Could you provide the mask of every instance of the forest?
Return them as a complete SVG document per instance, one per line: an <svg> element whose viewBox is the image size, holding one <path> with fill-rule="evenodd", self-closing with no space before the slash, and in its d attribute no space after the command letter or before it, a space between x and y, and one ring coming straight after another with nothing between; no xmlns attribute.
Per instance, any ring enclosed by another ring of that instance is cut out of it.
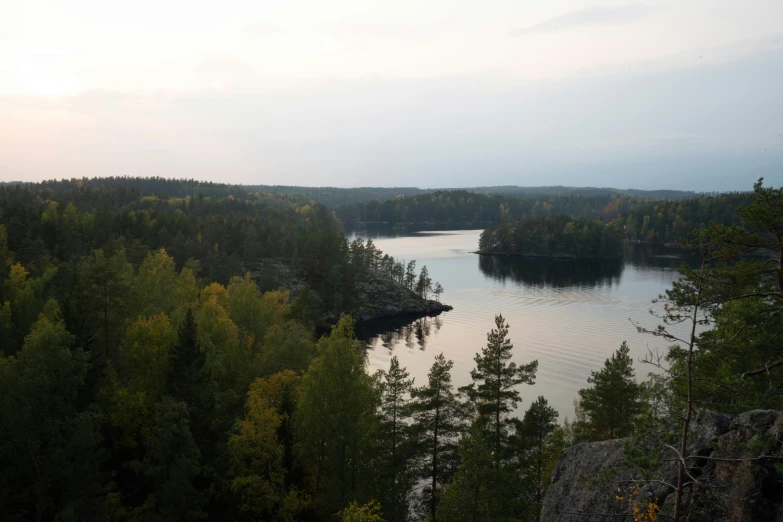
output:
<svg viewBox="0 0 783 522"><path fill-rule="evenodd" d="M620 258L623 253L623 242L621 233L611 224L607 225L601 221L563 216L548 218L537 218L522 220L515 224L504 223L485 229L480 236L478 253L484 254L521 255L535 257L566 258Z"/></svg>
<svg viewBox="0 0 783 522"><path fill-rule="evenodd" d="M371 374L348 312L320 336L321 313L308 290L293 299L270 280L249 275L248 266L259 259L283 259L302 270L313 293L323 297L331 311L351 312L352 286L363 270L376 270L425 295L428 277L364 244L346 242L333 215L321 204L279 194L242 193L236 188L177 180L125 186L121 177L105 184L98 180L0 187L0 513L8 520L100 520L123 521L191 520L366 521L537 521L550 475L560 452L577 442L629 437L635 442L628 456L642 466L652 466L661 446L687 436L690 412L706 408L733 414L751 408L783 408L783 360L779 349L783 326L783 190L756 185L746 201L729 221L743 226L711 223L689 244L703 263L681 268L681 279L657 299L660 328L638 330L668 340L674 347L643 362L662 370L640 384L626 345L622 344L579 392L572 418L561 425L545 397L524 397L523 388L535 382L538 362L512 363L515 332L500 313L488 327L486 346L477 346L469 385L456 389L451 374L453 363L442 354L434 354L426 382L416 383L394 357L388 369ZM683 323L704 326L683 337L670 327ZM646 502L644 510L657 518L658 508ZM679 496L690 486L677 482Z"/></svg>
<svg viewBox="0 0 783 522"><path fill-rule="evenodd" d="M500 194L473 192L466 190L453 190L436 192L384 201L375 201L335 208L336 215L346 223L361 222L378 222L424 226L477 227L536 218L553 218L559 216L597 220L614 225L626 239L663 243L677 242L687 238L692 229L703 229L711 222L727 225L736 225L741 222L734 211L750 202L750 193L732 193L685 198L688 193L675 193L677 197L668 197L660 199L608 192L601 194L572 194L565 192L532 196L523 192L511 192Z"/></svg>

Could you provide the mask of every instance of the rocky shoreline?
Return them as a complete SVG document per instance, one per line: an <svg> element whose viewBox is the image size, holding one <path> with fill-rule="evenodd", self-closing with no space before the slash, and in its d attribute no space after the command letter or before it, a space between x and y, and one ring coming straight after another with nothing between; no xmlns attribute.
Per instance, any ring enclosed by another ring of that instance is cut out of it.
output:
<svg viewBox="0 0 783 522"><path fill-rule="evenodd" d="M353 314L357 322L366 322L398 317L418 317L437 314L454 309L450 306L434 300L424 299L412 291L380 275L370 274L358 283L357 288L360 297L360 304Z"/></svg>
<svg viewBox="0 0 783 522"><path fill-rule="evenodd" d="M390 280L382 274L370 272L358 281L356 290L359 296L359 304L351 313L357 322L363 323L393 318L409 317L413 320L419 317L436 315L454 309L451 306L431 299L425 299L409 289ZM306 286L303 275L282 260L267 260L250 269L252 276L258 281L271 278L279 286L290 292L291 299L295 299ZM321 300L317 298L321 306L324 320L328 323L336 323L339 318L332 313L324 310Z"/></svg>

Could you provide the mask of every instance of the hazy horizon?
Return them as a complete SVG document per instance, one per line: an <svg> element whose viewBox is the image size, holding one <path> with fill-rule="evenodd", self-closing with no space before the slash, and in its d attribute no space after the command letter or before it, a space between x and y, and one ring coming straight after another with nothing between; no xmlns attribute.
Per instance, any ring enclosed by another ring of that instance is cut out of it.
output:
<svg viewBox="0 0 783 522"><path fill-rule="evenodd" d="M140 1L132 5L111 6L92 0L79 0L65 5L48 0L34 0L7 6L0 29L0 180L32 181L55 178L121 176L187 177L240 184L319 186L411 186L437 188L503 185L546 186L550 185L706 191L749 190L762 175L770 185L783 185L783 3L768 0L718 1L587 2L580 0L517 2L400 2L372 7L354 0L325 4L303 0L282 5L236 1L223 4Z"/></svg>

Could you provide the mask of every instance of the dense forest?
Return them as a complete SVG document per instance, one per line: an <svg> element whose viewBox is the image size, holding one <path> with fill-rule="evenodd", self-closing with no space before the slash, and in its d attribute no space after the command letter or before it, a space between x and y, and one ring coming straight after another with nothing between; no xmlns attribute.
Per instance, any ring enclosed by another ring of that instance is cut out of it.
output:
<svg viewBox="0 0 783 522"><path fill-rule="evenodd" d="M87 178L80 180L87 188L98 186L110 188L120 186L136 190L159 191L179 197L201 195L223 196L232 195L241 197L250 192L258 192L266 194L283 194L291 198L298 198L303 201L315 201L329 208L360 204L365 202L393 200L403 197L415 196L438 191L438 189L424 189L412 187L313 187L278 185L231 185L193 180L178 181L175 188L167 178L155 177L149 178L126 177ZM582 187L565 187L559 186L543 187L495 186L457 189L481 194L494 194L518 197L551 196L592 196L625 195L651 199L683 199L696 197L696 193L671 190L646 190ZM35 186L55 190L67 190L71 182L67 180L52 180L34 184ZM23 185L28 184L23 182L4 182L0 181L0 185Z"/></svg>
<svg viewBox="0 0 783 522"><path fill-rule="evenodd" d="M526 187L525 186L499 186L477 187L465 189L473 192L485 194L491 194L521 197L548 196L594 196L617 195L635 196L648 199L693 199L699 195L692 191L666 190L617 189L613 188L593 187L542 186L538 187Z"/></svg>
<svg viewBox="0 0 783 522"><path fill-rule="evenodd" d="M601 221L563 216L521 220L515 224L504 223L485 229L480 236L479 245L479 254L497 254L565 258L620 258L623 253L623 242L621 233L611 224L607 225Z"/></svg>
<svg viewBox="0 0 783 522"><path fill-rule="evenodd" d="M194 180L175 180L159 177L122 177L88 178L79 180L85 188L120 188L146 192L159 193L177 197L194 196L198 195L220 197L231 195L235 197L244 197L249 193L255 193L283 195L303 202L316 201L330 208L337 206L360 203L365 201L391 199L400 196L412 196L427 192L427 190L411 187L368 187L348 188L326 187L307 187L276 185L232 185ZM37 188L50 189L56 191L68 191L75 180L64 180L50 180L32 184L17 182L0 182L0 186L28 185Z"/></svg>
<svg viewBox="0 0 783 522"><path fill-rule="evenodd" d="M545 398L523 398L522 389L536 380L537 361L516 364L509 324L498 314L475 358L469 386L454 388L450 360L436 353L426 381L415 384L394 357L388 369L371 375L351 318L345 315L320 339L315 328L321 313L307 290L293 300L270 281L248 274L247 267L260 259L284 259L302 269L312 292L325 297L332 311L350 311L351 289L361 271L376 270L425 295L430 278L362 243L347 243L333 215L323 205L286 196L233 191L237 188L207 183L204 194L192 182L154 180L129 187L119 178L106 183L77 181L0 187L0 515L7 520L76 520L151 521L163 520L536 521L552 469L562 449L576 442L633 436L629 460L652 467L663 446L687 436L691 411L708 408L733 414L750 408L783 408L783 360L779 349L783 326L783 190L757 186L748 204L737 211L735 227L712 224L691 245L704 262L681 268L681 279L659 299L659 328L637 327L677 345L647 362L660 368L656 376L640 384L624 343L579 392L573 419L561 426ZM632 507L657 518L660 507L636 497ZM682 323L695 325L689 337L668 329ZM676 483L679 497L692 485Z"/></svg>
<svg viewBox="0 0 783 522"><path fill-rule="evenodd" d="M691 230L704 228L711 222L729 225L739 224L739 218L734 211L750 202L750 195L745 193L724 194L687 199L651 199L630 195L611 193L596 195L546 195L531 197L523 193L511 195L484 194L462 190L429 193L387 201L374 201L337 208L335 211L338 217L347 223L360 222L378 222L404 224L471 227L537 218L551 218L559 216L597 220L613 224L626 239L656 242L675 242L686 238Z"/></svg>

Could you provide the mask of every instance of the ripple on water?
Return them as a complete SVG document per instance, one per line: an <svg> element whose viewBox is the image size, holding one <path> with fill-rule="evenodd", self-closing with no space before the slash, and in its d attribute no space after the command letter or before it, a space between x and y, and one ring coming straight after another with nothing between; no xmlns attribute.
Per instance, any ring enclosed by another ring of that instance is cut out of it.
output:
<svg viewBox="0 0 783 522"><path fill-rule="evenodd" d="M612 266L606 269L591 264L582 271L579 264L551 266L527 262L507 270L498 262L478 264L476 255L468 253L477 244L479 231L460 231L445 235L431 234L391 239L373 238L379 248L397 258L417 259L419 267L426 264L433 278L442 282L446 290L441 299L455 307L438 317L419 320L403 327L380 332L367 338L369 370L387 369L392 356L397 356L419 385L424 382L434 356L441 352L454 361L453 380L457 386L468 384L475 354L486 342L486 335L494 323L495 314L502 313L511 326L510 337L515 346L513 359L520 364L538 359L539 367L535 385L522 387L523 409L538 395L544 395L562 416L573 416L572 402L592 370L600 368L625 339L636 359L647 353L647 347L663 349L666 345L657 339L639 335L628 318L653 326L649 316L650 298L664 291L677 275L671 267L650 266L629 262L621 267ZM637 375L644 377L651 369L636 362ZM502 274L492 272L496 267Z"/></svg>

